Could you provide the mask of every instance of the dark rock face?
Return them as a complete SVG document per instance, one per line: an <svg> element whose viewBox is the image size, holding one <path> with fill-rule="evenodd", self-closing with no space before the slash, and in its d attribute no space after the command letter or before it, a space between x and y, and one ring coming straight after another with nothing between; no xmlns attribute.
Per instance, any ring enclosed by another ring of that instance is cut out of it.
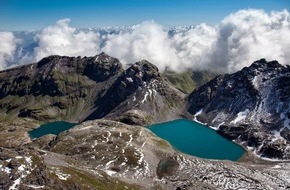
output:
<svg viewBox="0 0 290 190"><path fill-rule="evenodd" d="M88 119L100 118L106 115L133 93L140 87L145 83L150 81L158 77L160 78L157 67L148 62L144 60L145 61L138 62L134 64L124 72L122 74L106 92L103 97L95 102L95 107L97 107L96 111L91 114Z"/></svg>
<svg viewBox="0 0 290 190"><path fill-rule="evenodd" d="M104 53L91 57L83 57L51 56L44 58L37 63L16 68L0 72L0 108L4 115L9 115L9 117L29 117L38 120L46 121L55 120L67 120L76 122L104 117L110 114L110 119L116 119L127 123L136 124L144 124L178 117L184 102L182 93L172 87L161 77L157 67L145 60L132 64L128 69L124 71L121 64L118 59L109 56ZM123 114L131 110L136 110L142 113L133 121ZM145 117L153 113L160 111L156 109L162 109L163 116L158 115L148 119ZM154 106L152 111L150 110L149 99ZM158 96L157 101L153 100L153 96ZM168 117L164 117L169 111L170 113Z"/></svg>
<svg viewBox="0 0 290 190"><path fill-rule="evenodd" d="M259 148L265 157L284 159L290 159L289 155L286 150L284 153L278 153L280 146L286 148L289 144L288 128L290 128L288 115L290 109L289 105L290 99L290 67L281 65L276 61L267 62L264 58L253 63L250 67L246 67L238 72L217 77L194 91L189 95L187 107L188 112L194 115L202 110L197 117L200 121L218 128L217 132L231 140L238 139L236 140L245 141L248 146L255 147L263 145ZM285 142L287 146L281 145L270 145L271 140L277 141L277 138Z"/></svg>
<svg viewBox="0 0 290 190"><path fill-rule="evenodd" d="M120 75L102 97L95 102L95 106L96 110L87 118L88 120L105 117L109 119L117 120L129 124L133 124L144 125L176 118L178 118L182 111L182 107L184 103L183 97L183 93L170 86L160 75L157 67L145 60L142 60L132 65Z"/></svg>
<svg viewBox="0 0 290 190"><path fill-rule="evenodd" d="M284 128L280 133L281 136L285 139L290 142L290 129L288 128Z"/></svg>
<svg viewBox="0 0 290 190"><path fill-rule="evenodd" d="M87 117L88 113L93 107L93 101L101 95L123 71L122 66L118 59L109 56L103 53L93 57L84 57L50 56L43 59L37 63L16 68L0 72L0 106L3 112L10 115L15 115L21 117L29 117L40 120L49 120L62 119L78 121Z"/></svg>

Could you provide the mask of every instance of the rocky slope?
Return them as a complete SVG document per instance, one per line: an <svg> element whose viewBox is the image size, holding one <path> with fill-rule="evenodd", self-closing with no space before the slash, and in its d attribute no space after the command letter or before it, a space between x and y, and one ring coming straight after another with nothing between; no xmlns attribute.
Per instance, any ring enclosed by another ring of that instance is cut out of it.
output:
<svg viewBox="0 0 290 190"><path fill-rule="evenodd" d="M16 117L27 117L42 121L57 120L67 120L77 122L90 119L102 118L110 114L109 118L121 120L125 122L142 124L155 122L179 117L183 103L183 94L169 85L159 74L157 67L144 60L131 65L128 69L124 71L121 64L118 59L109 56L103 53L93 57L82 57L51 56L43 59L37 63L15 68L0 72L0 106L1 110L0 119L5 120L12 120Z"/></svg>
<svg viewBox="0 0 290 190"><path fill-rule="evenodd" d="M112 107L115 109L110 110L110 113L105 118L116 119L125 123L134 124L145 125L149 123L154 123L179 118L183 110L185 95L173 87L165 80L161 77L157 67L145 60L143 60L134 64L125 71L121 75L107 92L103 99L110 101L114 99ZM108 104L99 109L101 113L108 108Z"/></svg>
<svg viewBox="0 0 290 190"><path fill-rule="evenodd" d="M6 119L17 116L22 117L28 117L43 121L61 119L76 121L81 120L87 117L93 106L94 100L101 96L103 91L105 91L121 73L123 70L120 61L103 53L93 57L77 57L55 56L46 57L37 63L15 68L0 72L0 98L1 116Z"/></svg>
<svg viewBox="0 0 290 190"><path fill-rule="evenodd" d="M282 159L290 159L290 140L289 136L290 128L290 66L282 66L276 61L267 62L265 59L262 59L245 68L238 72L228 75L221 75L217 77L193 92L188 98L187 110L193 115L197 116L197 119L216 128L218 132L229 139L234 140L243 144L251 149L256 153L264 157Z"/></svg>
<svg viewBox="0 0 290 190"><path fill-rule="evenodd" d="M14 149L8 147L0 149L0 189L12 189L276 189L290 189L289 175L290 163L276 163L272 162L256 163L220 161L206 160L193 157L176 152L167 142L155 136L146 128L139 126L135 126L107 120L94 120L85 122L73 128L58 135L48 135Z"/></svg>

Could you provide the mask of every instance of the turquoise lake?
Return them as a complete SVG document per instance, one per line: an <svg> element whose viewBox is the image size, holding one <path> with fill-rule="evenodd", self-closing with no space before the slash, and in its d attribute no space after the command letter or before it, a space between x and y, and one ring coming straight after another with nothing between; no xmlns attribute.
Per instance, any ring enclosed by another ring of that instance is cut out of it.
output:
<svg viewBox="0 0 290 190"><path fill-rule="evenodd" d="M71 128L76 125L75 123L71 123L63 121L55 121L57 122L53 122L41 125L41 126L28 132L30 137L30 138L35 139L33 138L38 138L48 134L54 134L56 135L62 132Z"/></svg>
<svg viewBox="0 0 290 190"><path fill-rule="evenodd" d="M190 120L182 119L172 121L149 126L149 129L158 136L166 140L176 149L184 153L202 158L224 160L228 160L237 161L246 151L240 146L228 140L221 136L212 129L206 126Z"/></svg>

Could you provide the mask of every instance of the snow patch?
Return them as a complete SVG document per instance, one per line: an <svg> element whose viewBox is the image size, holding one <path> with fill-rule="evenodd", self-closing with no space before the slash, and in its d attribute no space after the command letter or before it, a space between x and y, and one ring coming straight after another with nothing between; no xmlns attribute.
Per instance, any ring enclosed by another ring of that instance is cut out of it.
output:
<svg viewBox="0 0 290 190"><path fill-rule="evenodd" d="M133 98L133 102L136 101L136 95L134 94Z"/></svg>
<svg viewBox="0 0 290 190"><path fill-rule="evenodd" d="M152 91L152 90L148 88L149 93L149 97L152 97L153 92Z"/></svg>
<svg viewBox="0 0 290 190"><path fill-rule="evenodd" d="M147 92L146 92L143 99L140 103L142 104L147 100L147 96L150 94Z"/></svg>
<svg viewBox="0 0 290 190"><path fill-rule="evenodd" d="M126 80L131 83L133 82L133 79L131 77L127 77Z"/></svg>
<svg viewBox="0 0 290 190"><path fill-rule="evenodd" d="M280 165L276 165L271 168L277 169L282 167Z"/></svg>
<svg viewBox="0 0 290 190"><path fill-rule="evenodd" d="M96 56L96 57L95 61L98 62L99 60L99 56Z"/></svg>
<svg viewBox="0 0 290 190"><path fill-rule="evenodd" d="M12 186L10 186L9 190L17 190L19 185L20 185L21 179L22 178L19 178L15 180Z"/></svg>
<svg viewBox="0 0 290 190"><path fill-rule="evenodd" d="M57 175L60 180L64 180L64 181L68 179L71 175L70 174L66 174L62 173L59 171L56 173L55 174Z"/></svg>
<svg viewBox="0 0 290 190"><path fill-rule="evenodd" d="M117 172L110 170L103 170L110 176L111 176Z"/></svg>
<svg viewBox="0 0 290 190"><path fill-rule="evenodd" d="M141 130L143 129L140 129L139 134L139 136L141 136L143 131Z"/></svg>
<svg viewBox="0 0 290 190"><path fill-rule="evenodd" d="M202 113L203 109L200 110L193 116L196 117Z"/></svg>
<svg viewBox="0 0 290 190"><path fill-rule="evenodd" d="M236 118L232 121L231 122L231 123L236 124L236 123L241 121L245 119L249 112L250 112L249 109L244 110L246 111L240 112L238 113Z"/></svg>
<svg viewBox="0 0 290 190"><path fill-rule="evenodd" d="M192 120L198 123L203 125L207 125L207 123L204 123L198 120L197 119L196 117L202 113L203 109L200 110L195 114L193 119Z"/></svg>
<svg viewBox="0 0 290 190"><path fill-rule="evenodd" d="M255 89L258 89L259 87L258 77L256 76L252 79L252 83Z"/></svg>
<svg viewBox="0 0 290 190"><path fill-rule="evenodd" d="M143 148L146 143L147 142L143 142L143 145L142 143L141 148Z"/></svg>
<svg viewBox="0 0 290 190"><path fill-rule="evenodd" d="M115 159L110 161L105 165L106 168L110 167L108 166L110 165L114 162L117 161Z"/></svg>
<svg viewBox="0 0 290 190"><path fill-rule="evenodd" d="M275 141L279 139L284 139L280 134L280 132L284 129L279 130L281 131L273 130L272 133L273 133L275 138L271 140L274 141Z"/></svg>
<svg viewBox="0 0 290 190"><path fill-rule="evenodd" d="M25 165L22 164L22 165L18 167L18 171L21 172L25 171Z"/></svg>
<svg viewBox="0 0 290 190"><path fill-rule="evenodd" d="M29 187L35 189L40 189L45 188L45 186L41 186L33 185L26 185Z"/></svg>
<svg viewBox="0 0 290 190"><path fill-rule="evenodd" d="M220 126L224 124L226 122L224 122L220 123L217 127L211 126L209 126L210 128L214 130L218 130Z"/></svg>
<svg viewBox="0 0 290 190"><path fill-rule="evenodd" d="M11 173L11 169L7 167L6 166L3 170L2 165L0 165L0 171L2 171L8 174L9 174Z"/></svg>
<svg viewBox="0 0 290 190"><path fill-rule="evenodd" d="M131 144L131 143L133 139L132 134L130 134L129 137L130 138L126 145L126 147Z"/></svg>
<svg viewBox="0 0 290 190"><path fill-rule="evenodd" d="M28 166L32 166L32 161L31 156L29 157L25 157L26 162L30 165Z"/></svg>
<svg viewBox="0 0 290 190"><path fill-rule="evenodd" d="M106 136L102 135L103 138L105 138L105 141L101 141L107 143L109 140L110 135L111 137L111 133L108 131L106 131L108 135Z"/></svg>

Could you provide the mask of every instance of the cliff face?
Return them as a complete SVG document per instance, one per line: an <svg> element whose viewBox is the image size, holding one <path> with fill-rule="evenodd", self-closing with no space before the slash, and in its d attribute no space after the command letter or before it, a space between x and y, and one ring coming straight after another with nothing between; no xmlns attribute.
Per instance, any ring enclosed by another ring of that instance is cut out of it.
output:
<svg viewBox="0 0 290 190"><path fill-rule="evenodd" d="M289 144L290 114L290 67L281 65L276 61L267 62L266 60L262 59L245 68L238 72L228 75L219 76L190 94L188 98L187 110L193 115L198 115L197 118L201 121L218 128L219 133L232 140L237 140L243 142L247 146L253 147L257 153L263 156L273 158L290 159Z"/></svg>

